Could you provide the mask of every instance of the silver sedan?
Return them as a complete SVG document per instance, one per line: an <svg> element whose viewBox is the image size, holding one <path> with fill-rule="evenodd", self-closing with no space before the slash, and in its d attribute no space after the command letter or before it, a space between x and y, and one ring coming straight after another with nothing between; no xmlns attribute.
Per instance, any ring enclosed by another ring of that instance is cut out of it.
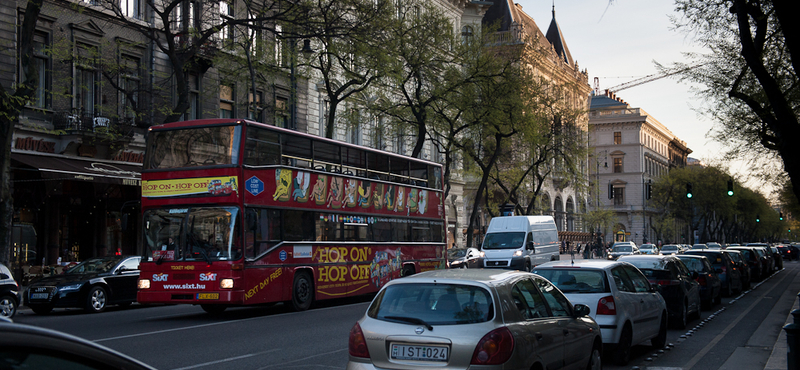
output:
<svg viewBox="0 0 800 370"><path fill-rule="evenodd" d="M599 326L589 315L590 308L584 304L574 305L549 281L537 275L525 272L477 269L431 271L391 281L376 296L365 314L351 329L349 340L349 361L346 369L413 369L418 368L465 369L477 367L481 369L529 369L533 368L562 369L601 369L602 341Z"/></svg>

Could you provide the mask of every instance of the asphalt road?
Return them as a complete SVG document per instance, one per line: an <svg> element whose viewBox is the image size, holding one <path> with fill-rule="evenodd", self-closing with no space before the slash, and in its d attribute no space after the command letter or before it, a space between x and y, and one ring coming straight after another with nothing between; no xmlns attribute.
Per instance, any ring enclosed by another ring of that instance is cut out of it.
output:
<svg viewBox="0 0 800 370"><path fill-rule="evenodd" d="M365 312L370 296L359 300L339 300L326 302L306 312L294 312L281 304L270 307L250 307L229 309L219 316L208 315L198 307L181 305L144 307L135 304L127 308L111 307L102 314L87 314L77 309L57 309L50 315L40 316L23 307L15 318L15 322L54 329L79 336L119 351L160 369L341 369L346 366L348 333L354 322ZM635 346L630 364L622 367L610 364L610 357L604 364L604 369L630 369L637 365L640 369L763 369L800 288L800 262L787 262L784 269L741 295L722 299L722 303L702 312L701 319L690 322L686 330L671 329L668 334L669 348L660 353L645 345Z"/></svg>

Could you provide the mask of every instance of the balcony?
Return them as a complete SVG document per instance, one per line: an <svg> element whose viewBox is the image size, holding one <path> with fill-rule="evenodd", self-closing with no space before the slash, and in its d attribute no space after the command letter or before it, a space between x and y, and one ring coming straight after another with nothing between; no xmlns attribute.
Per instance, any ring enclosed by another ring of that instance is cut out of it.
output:
<svg viewBox="0 0 800 370"><path fill-rule="evenodd" d="M63 130L70 134L81 133L115 133L124 137L132 137L134 133L135 122L133 119L124 117L120 118L114 117L112 118L93 113L74 110L72 111L63 111L54 113L52 122L55 130Z"/></svg>

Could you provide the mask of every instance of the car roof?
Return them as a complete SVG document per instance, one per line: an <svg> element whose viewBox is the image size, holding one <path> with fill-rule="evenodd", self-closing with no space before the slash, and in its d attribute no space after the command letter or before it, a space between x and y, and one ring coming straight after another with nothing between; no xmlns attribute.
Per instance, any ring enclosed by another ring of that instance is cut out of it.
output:
<svg viewBox="0 0 800 370"><path fill-rule="evenodd" d="M679 258L681 258L688 257L686 258L701 259L708 259L707 257L702 255L696 254L679 254L675 256Z"/></svg>
<svg viewBox="0 0 800 370"><path fill-rule="evenodd" d="M554 261L548 262L538 265L533 268L534 270L542 268L587 268L604 269L610 266L623 264L623 262L598 259L578 259L580 260L569 261L565 260L561 261Z"/></svg>
<svg viewBox="0 0 800 370"><path fill-rule="evenodd" d="M429 283L434 281L441 283L461 284L469 282L476 282L488 285L495 285L512 278L523 275L534 275L526 272L509 270L489 269L437 269L439 270L426 271L399 279L391 280L387 285L403 284L408 283Z"/></svg>

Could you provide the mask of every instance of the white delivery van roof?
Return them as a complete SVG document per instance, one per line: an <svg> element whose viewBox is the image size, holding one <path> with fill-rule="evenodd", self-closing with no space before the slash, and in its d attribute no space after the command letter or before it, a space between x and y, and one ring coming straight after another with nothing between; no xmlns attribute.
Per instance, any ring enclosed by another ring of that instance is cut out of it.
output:
<svg viewBox="0 0 800 370"><path fill-rule="evenodd" d="M495 217L491 219L487 232L487 233L496 232L504 232L515 231L526 232L530 230L537 230L556 229L553 216L503 216L501 217Z"/></svg>

